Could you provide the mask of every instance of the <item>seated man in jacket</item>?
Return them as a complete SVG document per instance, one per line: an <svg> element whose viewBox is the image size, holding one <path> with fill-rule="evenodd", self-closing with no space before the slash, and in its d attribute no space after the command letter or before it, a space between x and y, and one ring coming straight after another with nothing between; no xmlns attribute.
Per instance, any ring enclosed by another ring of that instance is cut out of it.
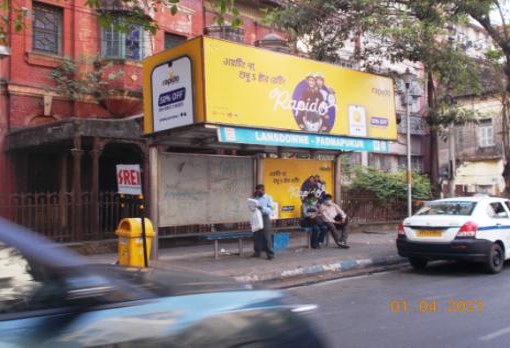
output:
<svg viewBox="0 0 510 348"><path fill-rule="evenodd" d="M320 213L326 226L327 226L332 235L335 242L339 247L344 248L350 248L347 244L347 232L345 228L345 223L347 217L345 213L337 204L332 201L332 197L330 194L326 194L324 203L320 207ZM338 234L337 226L340 231L340 237Z"/></svg>
<svg viewBox="0 0 510 348"><path fill-rule="evenodd" d="M313 193L309 193L304 201L302 205L302 217L305 221L308 226L312 228L311 241L311 247L315 249L320 248L322 243L324 243L324 238L327 232L327 227L324 223L320 215L318 204L318 199Z"/></svg>

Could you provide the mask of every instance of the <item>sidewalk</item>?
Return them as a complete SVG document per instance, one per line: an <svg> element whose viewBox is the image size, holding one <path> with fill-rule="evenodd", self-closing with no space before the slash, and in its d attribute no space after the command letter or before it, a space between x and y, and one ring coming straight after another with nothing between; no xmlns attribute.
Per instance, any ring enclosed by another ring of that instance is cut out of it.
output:
<svg viewBox="0 0 510 348"><path fill-rule="evenodd" d="M398 256L395 244L396 231L372 231L368 230L350 234L349 239L350 250L338 248L330 237L329 247L324 247L320 249L308 249L305 233L293 233L290 238L288 248L277 253L276 258L270 261L266 260L264 252L261 258L251 258L252 250L252 241L244 241L243 256L238 256L238 244L225 242L219 244L220 255L218 260L214 260L212 243L204 245L160 249L158 261L152 262L153 266L165 268L169 267L181 270L232 277L238 281L253 283L296 280L302 278L332 274L336 272L364 272L371 268L395 265L407 260ZM116 254L90 256L93 262L106 263L116 263Z"/></svg>

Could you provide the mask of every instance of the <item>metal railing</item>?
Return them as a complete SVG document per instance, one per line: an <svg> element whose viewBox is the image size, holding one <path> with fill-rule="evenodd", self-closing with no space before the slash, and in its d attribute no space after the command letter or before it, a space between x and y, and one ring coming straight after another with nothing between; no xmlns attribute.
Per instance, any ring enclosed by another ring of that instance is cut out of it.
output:
<svg viewBox="0 0 510 348"><path fill-rule="evenodd" d="M89 192L82 193L79 197L69 192L46 192L44 193L28 193L0 194L0 216L33 230L49 238L59 242L79 242L89 240L101 240L115 237L115 230L120 220L124 217L138 216L138 206L133 202L121 202L121 196L115 192L101 192L96 199L93 194Z"/></svg>
<svg viewBox="0 0 510 348"><path fill-rule="evenodd" d="M0 216L4 217L58 242L77 242L115 238L115 231L120 220L125 217L138 217L140 212L137 202L124 200L117 192L100 192L97 198L90 191L77 196L69 192L46 192L40 193L0 194ZM349 217L351 223L367 223L393 221L402 219L406 216L405 202L393 202L377 203L372 197L344 197L341 203L341 207ZM167 237L207 233L212 231L250 229L247 221L228 224L187 225L164 228L159 229L160 236ZM297 226L299 218L292 219L281 219L272 221L273 227Z"/></svg>
<svg viewBox="0 0 510 348"><path fill-rule="evenodd" d="M406 201L390 201L382 203L378 203L373 197L367 196L359 196L355 197L345 197L340 203L341 207L349 217L350 223L379 223L401 221L406 217L407 211ZM248 222L237 222L239 223L177 226L162 228L159 230L160 236L169 237L181 236L204 233L221 230L233 230L250 229ZM272 220L271 224L273 228L292 227L299 226L299 218L288 218L286 219Z"/></svg>

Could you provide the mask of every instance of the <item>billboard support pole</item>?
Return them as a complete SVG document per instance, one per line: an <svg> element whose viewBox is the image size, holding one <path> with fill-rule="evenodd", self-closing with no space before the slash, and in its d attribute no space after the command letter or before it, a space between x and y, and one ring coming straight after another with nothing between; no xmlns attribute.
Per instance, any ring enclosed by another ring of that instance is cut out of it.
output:
<svg viewBox="0 0 510 348"><path fill-rule="evenodd" d="M157 145L149 147L150 178L149 176L150 188L151 209L150 211L151 215L151 219L153 223L154 231L155 235L152 242L152 249L151 260L157 260L159 256L159 224L158 187L159 183L158 178L159 156L159 149Z"/></svg>
<svg viewBox="0 0 510 348"><path fill-rule="evenodd" d="M144 261L144 265L146 269L148 266L148 261L147 242L146 238L145 211L145 198L143 186L142 184L142 194L138 197L140 197L140 206L139 204L141 221L142 235L143 251Z"/></svg>

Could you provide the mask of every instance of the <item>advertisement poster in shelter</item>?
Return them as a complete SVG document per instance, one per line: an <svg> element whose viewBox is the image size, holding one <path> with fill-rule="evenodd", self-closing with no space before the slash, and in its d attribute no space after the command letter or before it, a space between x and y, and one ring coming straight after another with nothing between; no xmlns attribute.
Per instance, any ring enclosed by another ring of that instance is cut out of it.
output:
<svg viewBox="0 0 510 348"><path fill-rule="evenodd" d="M278 215L280 219L293 218L300 218L302 199L310 192L319 197L323 197L327 193L334 195L334 172L333 161L313 160L283 159L263 159L263 177L266 191L278 205L279 209Z"/></svg>
<svg viewBox="0 0 510 348"><path fill-rule="evenodd" d="M275 129L316 134L325 134L364 138L395 140L397 133L396 128L395 99L392 79L377 75L365 73L298 57L214 39L204 38L204 70L206 118L208 123L224 124L263 129Z"/></svg>

